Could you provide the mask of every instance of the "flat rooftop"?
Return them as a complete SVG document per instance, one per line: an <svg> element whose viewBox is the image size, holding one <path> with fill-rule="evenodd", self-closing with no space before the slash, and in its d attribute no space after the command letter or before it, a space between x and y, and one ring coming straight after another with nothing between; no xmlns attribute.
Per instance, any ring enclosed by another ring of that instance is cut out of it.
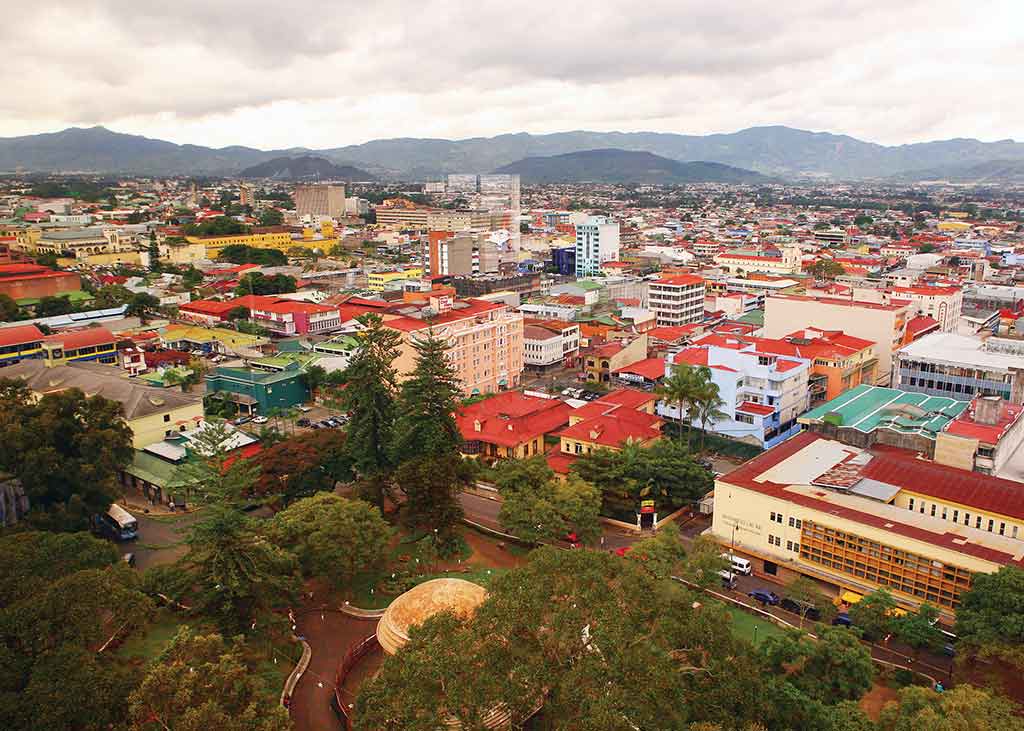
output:
<svg viewBox="0 0 1024 731"><path fill-rule="evenodd" d="M920 359L955 366L967 366L984 368L989 370L1007 372L1012 368L1024 370L1024 342L995 338L982 339L975 337L946 332L938 332L929 334L905 346L898 351L901 358Z"/></svg>

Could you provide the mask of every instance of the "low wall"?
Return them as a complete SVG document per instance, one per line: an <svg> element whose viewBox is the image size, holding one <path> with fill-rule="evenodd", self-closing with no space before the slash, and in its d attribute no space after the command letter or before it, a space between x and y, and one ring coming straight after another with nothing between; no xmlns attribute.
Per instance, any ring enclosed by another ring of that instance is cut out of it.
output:
<svg viewBox="0 0 1024 731"><path fill-rule="evenodd" d="M300 639L303 649L301 657L287 679L281 694L279 702L284 707L288 707L295 687L308 667L311 657L311 647L304 639Z"/></svg>
<svg viewBox="0 0 1024 731"><path fill-rule="evenodd" d="M332 706L338 715L347 731L352 731L352 721L351 712L341 695L341 690L347 677L353 668L368 654L380 648L375 632L349 648L340 663L336 677Z"/></svg>

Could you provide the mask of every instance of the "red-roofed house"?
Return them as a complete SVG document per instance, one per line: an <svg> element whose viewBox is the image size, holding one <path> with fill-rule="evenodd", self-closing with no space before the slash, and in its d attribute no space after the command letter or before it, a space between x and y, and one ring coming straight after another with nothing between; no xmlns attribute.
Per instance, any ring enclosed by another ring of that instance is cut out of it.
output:
<svg viewBox="0 0 1024 731"><path fill-rule="evenodd" d="M638 386L652 388L663 380L665 373L665 360L659 357L641 360L614 370L613 373L622 381Z"/></svg>
<svg viewBox="0 0 1024 731"><path fill-rule="evenodd" d="M584 368L587 380L603 383L610 383L613 372L618 369L647 358L648 335L642 334L627 342L613 341L594 346L584 352Z"/></svg>
<svg viewBox="0 0 1024 731"><path fill-rule="evenodd" d="M456 413L456 421L464 441L462 453L473 456L480 455L496 458L525 458L543 453L545 436L568 424L571 407L559 399L548 399L526 395L517 391L508 391L464 407Z"/></svg>

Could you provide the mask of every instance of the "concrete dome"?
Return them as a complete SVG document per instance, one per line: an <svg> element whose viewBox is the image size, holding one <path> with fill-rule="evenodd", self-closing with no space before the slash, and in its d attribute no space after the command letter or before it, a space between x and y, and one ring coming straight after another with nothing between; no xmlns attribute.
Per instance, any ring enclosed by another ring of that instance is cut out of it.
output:
<svg viewBox="0 0 1024 731"><path fill-rule="evenodd" d="M418 585L396 598L388 607L377 625L376 634L382 648L388 655L395 654L408 640L410 627L420 624L439 612L450 611L463 618L471 616L479 605L486 599L487 593L483 587L468 581L456 578L442 578L428 581Z"/></svg>

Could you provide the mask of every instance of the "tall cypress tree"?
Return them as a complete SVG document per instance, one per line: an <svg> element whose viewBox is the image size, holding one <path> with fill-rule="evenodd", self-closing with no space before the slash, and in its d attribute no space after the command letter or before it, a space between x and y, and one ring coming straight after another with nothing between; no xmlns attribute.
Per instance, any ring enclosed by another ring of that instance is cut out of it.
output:
<svg viewBox="0 0 1024 731"><path fill-rule="evenodd" d="M395 428L394 454L398 462L420 457L438 457L457 453L462 440L454 416L461 393L461 386L455 371L446 358L447 343L430 331L427 337L415 342L416 362L414 370L401 386L398 402L398 412Z"/></svg>
<svg viewBox="0 0 1024 731"><path fill-rule="evenodd" d="M381 318L374 315L367 315L359 319L367 328L361 335L360 344L344 373L344 387L340 401L351 416L347 431L346 449L362 482L367 497L383 510L390 472L394 465L390 454L395 416L395 400L397 373L393 365L397 357L400 334L383 326Z"/></svg>

